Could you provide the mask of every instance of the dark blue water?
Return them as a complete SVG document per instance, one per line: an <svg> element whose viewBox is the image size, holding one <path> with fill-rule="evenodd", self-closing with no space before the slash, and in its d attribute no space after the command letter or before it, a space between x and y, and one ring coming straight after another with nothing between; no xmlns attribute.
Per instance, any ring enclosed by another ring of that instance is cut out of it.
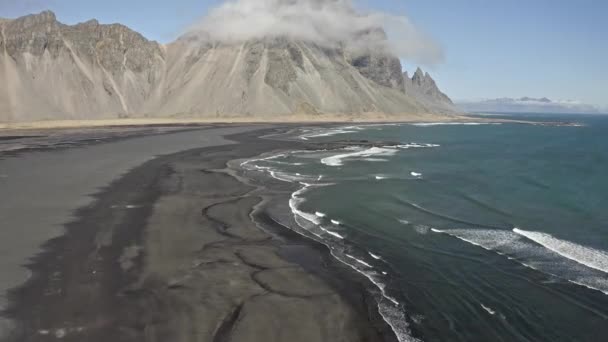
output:
<svg viewBox="0 0 608 342"><path fill-rule="evenodd" d="M306 131L303 138L311 140L361 139L402 142L401 147L363 148L337 151L295 152L251 163L253 169L271 173L277 179L298 184L299 191L292 195L290 204L299 227L330 246L335 256L370 279L380 304L380 311L404 342L416 338L426 341L599 341L608 339L608 209L608 116L527 115L525 120L575 122L582 126L512 124L488 125L400 125L348 127L336 130Z"/></svg>

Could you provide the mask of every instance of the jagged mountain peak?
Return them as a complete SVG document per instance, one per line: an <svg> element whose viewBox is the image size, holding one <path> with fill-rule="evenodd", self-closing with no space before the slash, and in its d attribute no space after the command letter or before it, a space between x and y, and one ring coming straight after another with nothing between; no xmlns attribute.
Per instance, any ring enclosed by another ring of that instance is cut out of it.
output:
<svg viewBox="0 0 608 342"><path fill-rule="evenodd" d="M453 101L439 89L435 81L428 72L425 72L418 66L413 76L410 79L407 71L403 73L406 87L406 93L414 94L420 101L448 107L453 107Z"/></svg>
<svg viewBox="0 0 608 342"><path fill-rule="evenodd" d="M91 19L89 20L76 25L83 26L99 26L100 24L98 20L96 19Z"/></svg>
<svg viewBox="0 0 608 342"><path fill-rule="evenodd" d="M121 24L101 24L94 19L73 26L59 23L51 11L1 22L0 59L0 121L22 121L46 119L80 119L125 116L221 116L282 115L298 113L360 114L369 112L393 114L443 112L454 111L446 105L436 106L432 97L408 95L411 80L403 75L400 60L387 51L357 48L356 44L328 44L280 36L242 41L215 41L200 32L186 34L172 43L162 46ZM361 33L365 39L382 39L384 33L373 31Z"/></svg>
<svg viewBox="0 0 608 342"><path fill-rule="evenodd" d="M57 23L57 21L55 13L49 10L35 14L31 14L12 20L21 24L21 28L25 29L37 25L44 24Z"/></svg>

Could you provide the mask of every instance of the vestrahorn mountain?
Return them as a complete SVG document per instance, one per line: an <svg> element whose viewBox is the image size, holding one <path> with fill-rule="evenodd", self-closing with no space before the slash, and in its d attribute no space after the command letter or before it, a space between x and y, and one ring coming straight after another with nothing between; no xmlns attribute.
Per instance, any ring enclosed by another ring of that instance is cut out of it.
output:
<svg viewBox="0 0 608 342"><path fill-rule="evenodd" d="M308 42L276 37L236 43L214 41L199 34L186 34L171 44L161 45L120 24L102 25L95 20L71 26L60 23L51 11L14 19L0 19L0 122L54 119L91 119L125 117L215 117L254 116L273 117L292 114L341 114L382 113L394 115L425 113L453 113L457 111L448 97L439 90L431 77L418 69L411 79L403 74L400 60L389 53L363 50L355 51L339 44L330 47Z"/></svg>

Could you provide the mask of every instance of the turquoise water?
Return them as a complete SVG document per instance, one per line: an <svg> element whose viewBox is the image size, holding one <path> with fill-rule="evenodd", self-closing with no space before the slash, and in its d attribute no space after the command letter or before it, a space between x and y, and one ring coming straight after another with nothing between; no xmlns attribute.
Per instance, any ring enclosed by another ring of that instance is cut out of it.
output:
<svg viewBox="0 0 608 342"><path fill-rule="evenodd" d="M318 141L361 139L401 142L400 147L360 148L337 151L294 152L248 163L251 169L271 173L274 178L297 185L298 191L288 200L298 228L328 245L337 258L363 274L373 282L381 313L397 333L401 341L420 339L426 341L596 341L608 339L608 193L608 116L528 116L527 120L579 122L582 126L554 126L519 124L482 125L407 125L357 126L328 130L301 130L296 138Z"/></svg>

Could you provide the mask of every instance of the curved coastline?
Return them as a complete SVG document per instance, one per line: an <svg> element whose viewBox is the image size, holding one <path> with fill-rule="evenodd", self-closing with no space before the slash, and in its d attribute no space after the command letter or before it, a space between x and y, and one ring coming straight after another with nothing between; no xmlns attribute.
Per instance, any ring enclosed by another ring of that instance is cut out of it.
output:
<svg viewBox="0 0 608 342"><path fill-rule="evenodd" d="M355 281L361 283L367 289L366 294L373 303L372 311L377 314L390 328L398 341L420 341L416 336L418 335L407 316L406 309L400 295L391 291L391 266L379 256L364 250L350 252L347 250L359 248L348 242L344 236L330 228L329 224L337 227L344 226L340 221L332 220L323 212L304 212L299 207L304 200L302 196L306 192L316 187L329 186L333 183L325 183L323 176L305 176L298 173L280 172L269 166L261 166L256 163L299 165L291 163L276 161L276 159L284 158L292 154L305 153L327 153L334 150L337 155L342 150L356 147L365 150L378 146L395 151L403 145L391 142L349 141L326 142L316 144L308 141L308 136L297 136L286 141L306 141L305 149L280 150L262 154L250 159L235 161L233 167L265 184L265 188L274 188L284 192L267 215L275 222L301 236L322 246L335 264L353 274ZM328 136L341 133L341 129L329 128L319 128L320 136ZM414 144L418 147L430 147L420 145ZM368 261L368 255L373 258Z"/></svg>
<svg viewBox="0 0 608 342"><path fill-rule="evenodd" d="M318 339L297 326L309 327L319 314L334 318L322 324L330 334L317 340L380 341L395 341L391 331L378 315L358 276L336 263L325 248L274 223L263 209L264 197L252 186L244 183L224 168L229 160L252 157L277 148L277 142L259 138L260 131L224 137L240 144L238 150L231 145L195 149L155 158L121 176L93 197L92 203L78 210L74 221L67 225L66 234L45 244L44 251L35 258L29 267L33 274L27 283L11 292L11 306L7 313L19 324L7 341L45 340L52 336L68 340L86 337L88 342L128 336L130 340L141 340L144 336L174 337L178 340L188 340L188 334L183 332L184 324L209 335L213 341L234 341L246 339L254 327L264 326L265 320L278 319L293 327L290 332L303 340ZM203 293L212 301L195 304L192 300ZM226 293L226 284L239 283L235 292ZM305 285L285 287L284 282L290 279ZM268 314L269 305L280 309L281 315ZM257 226L257 222L274 234L270 236ZM295 143L281 144L283 148L301 146Z"/></svg>

